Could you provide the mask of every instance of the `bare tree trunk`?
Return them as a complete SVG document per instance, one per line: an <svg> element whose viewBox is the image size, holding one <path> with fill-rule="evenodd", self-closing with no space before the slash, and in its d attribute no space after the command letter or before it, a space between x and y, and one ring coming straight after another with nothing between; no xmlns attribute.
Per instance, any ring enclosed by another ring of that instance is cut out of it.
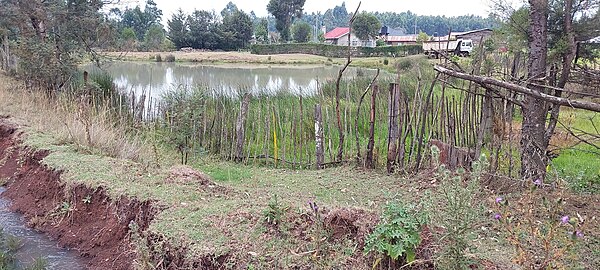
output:
<svg viewBox="0 0 600 270"><path fill-rule="evenodd" d="M373 169L375 166L373 158L373 154L375 139L374 140L375 127L376 105L376 98L379 89L378 85L373 85L373 90L371 98L370 120L369 137L369 141L367 146L367 150L365 164L365 168Z"/></svg>
<svg viewBox="0 0 600 270"><path fill-rule="evenodd" d="M315 107L315 131L316 153L316 169L323 169L324 157L324 148L323 143L324 135L322 119L322 113L321 104L317 104Z"/></svg>
<svg viewBox="0 0 600 270"><path fill-rule="evenodd" d="M523 117L521 140L520 144L521 148L521 175L523 179L535 180L539 179L543 180L545 176L547 163L545 143L545 124L547 108L546 103L542 100L527 94L524 98L522 107ZM530 6L530 23L528 73L529 81L543 83L546 73L547 43L547 22L548 0L529 0ZM537 91L543 93L545 88L530 84L529 88Z"/></svg>
<svg viewBox="0 0 600 270"><path fill-rule="evenodd" d="M240 105L240 112L237 119L236 124L236 135L237 139L236 144L236 152L235 161L240 163L243 159L243 150L245 138L245 127L249 104L251 97L251 93L245 93Z"/></svg>
<svg viewBox="0 0 600 270"><path fill-rule="evenodd" d="M389 118L388 143L387 166L387 173L393 173L397 163L398 148L399 136L398 120L400 104L400 97L399 88L398 84L392 83L389 90L390 91L389 100L388 112Z"/></svg>
<svg viewBox="0 0 600 270"><path fill-rule="evenodd" d="M350 18L349 23L348 46L347 59L346 63L343 67L339 72L336 82L336 89L335 93L336 97L336 104L335 111L337 122L337 126L339 134L339 142L338 151L336 157L337 161L341 162L343 158L344 142L344 136L345 136L343 127L341 122L340 109L340 84L343 74L347 68L351 63L351 46L352 26L361 4L361 2L359 2L358 6L352 17Z"/></svg>

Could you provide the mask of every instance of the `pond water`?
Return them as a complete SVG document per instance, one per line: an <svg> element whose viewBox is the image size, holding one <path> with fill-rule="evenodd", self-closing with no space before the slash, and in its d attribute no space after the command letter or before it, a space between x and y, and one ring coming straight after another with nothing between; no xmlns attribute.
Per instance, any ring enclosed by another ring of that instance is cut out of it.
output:
<svg viewBox="0 0 600 270"><path fill-rule="evenodd" d="M21 269L32 264L37 258L44 258L47 264L47 269L61 270L66 269L72 270L85 269L85 263L74 251L70 251L59 247L57 243L45 235L37 232L25 225L22 215L10 211L9 207L10 202L1 196L5 189L0 187L0 227L5 237L9 235L18 238L23 246L14 254L16 257L16 263L19 269Z"/></svg>
<svg viewBox="0 0 600 270"><path fill-rule="evenodd" d="M196 87L226 94L232 96L236 96L241 92L250 92L254 94L270 94L287 93L307 95L311 95L317 92L318 85L328 80L335 80L341 67L337 66L293 65L251 65L239 64L205 65L186 63L120 62L113 62L105 68L114 78L115 85L129 93L133 90L138 96L143 92L154 99L159 99L163 93L180 88L190 89ZM344 73L344 78L351 78L360 75L374 75L376 71L369 69L359 69L351 67ZM93 72L94 68L88 66L87 69Z"/></svg>

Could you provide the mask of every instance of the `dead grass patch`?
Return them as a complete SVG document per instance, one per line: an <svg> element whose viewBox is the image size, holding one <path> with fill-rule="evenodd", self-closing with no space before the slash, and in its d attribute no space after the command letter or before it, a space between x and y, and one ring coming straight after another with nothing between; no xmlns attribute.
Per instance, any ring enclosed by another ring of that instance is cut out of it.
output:
<svg viewBox="0 0 600 270"><path fill-rule="evenodd" d="M106 107L81 109L70 97L63 96L49 97L44 91L27 89L22 83L15 80L0 72L0 114L9 115L17 122L38 132L50 134L63 144L74 144L82 151L86 151L91 153L98 152L103 155L140 162L151 160L151 151L145 147L146 142L137 137L129 136L124 129L114 124L115 120L111 114L110 108Z"/></svg>

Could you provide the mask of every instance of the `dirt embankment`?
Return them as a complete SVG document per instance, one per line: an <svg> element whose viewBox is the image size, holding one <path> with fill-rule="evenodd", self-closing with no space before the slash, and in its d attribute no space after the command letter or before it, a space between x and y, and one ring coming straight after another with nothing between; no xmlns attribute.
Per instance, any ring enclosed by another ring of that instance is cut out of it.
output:
<svg viewBox="0 0 600 270"><path fill-rule="evenodd" d="M19 145L20 131L7 120L0 117L0 180L5 181L7 189L4 195L12 201L12 210L23 213L29 225L57 240L60 245L78 251L82 257L87 258L89 269L131 269L136 256L135 247L130 240L130 226L134 223L142 230L146 229L156 212L151 202L142 202L135 199L122 197L117 200L110 198L102 188L93 189L82 185L67 186L61 179L61 172L46 166L40 161L49 154L44 151L36 151Z"/></svg>

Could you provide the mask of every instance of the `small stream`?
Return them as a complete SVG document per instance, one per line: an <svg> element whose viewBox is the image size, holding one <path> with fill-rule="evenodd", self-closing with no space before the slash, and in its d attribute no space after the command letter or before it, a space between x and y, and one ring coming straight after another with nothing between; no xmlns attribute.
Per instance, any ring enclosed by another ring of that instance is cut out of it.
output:
<svg viewBox="0 0 600 270"><path fill-rule="evenodd" d="M71 270L84 269L86 264L74 251L70 251L59 247L56 242L52 240L47 236L37 232L26 226L22 215L10 211L9 207L10 202L2 196L6 188L0 187L0 227L6 236L10 235L16 237L21 240L22 246L15 254L16 256L18 269L31 265L37 258L44 258L47 264L47 269L63 270L67 269Z"/></svg>

